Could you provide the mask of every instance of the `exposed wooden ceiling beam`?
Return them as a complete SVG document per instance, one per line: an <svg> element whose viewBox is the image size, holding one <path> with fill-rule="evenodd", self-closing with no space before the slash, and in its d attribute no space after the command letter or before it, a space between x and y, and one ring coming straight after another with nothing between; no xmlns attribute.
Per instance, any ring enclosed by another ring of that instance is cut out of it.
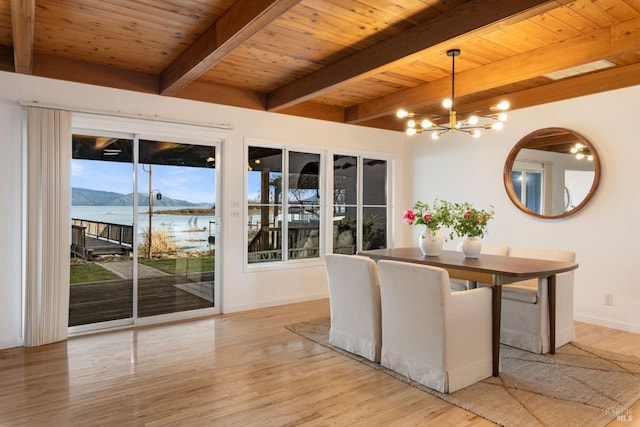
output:
<svg viewBox="0 0 640 427"><path fill-rule="evenodd" d="M50 78L128 90L158 94L159 80L157 75L140 72L84 62L47 54L34 54L33 75Z"/></svg>
<svg viewBox="0 0 640 427"><path fill-rule="evenodd" d="M360 126L369 127L388 130L394 131L405 132L405 123L400 121L394 116L386 116L384 117L377 118L367 122L363 122L358 124Z"/></svg>
<svg viewBox="0 0 640 427"><path fill-rule="evenodd" d="M252 91L216 84L208 81L196 80L178 93L174 97L199 101L258 110L264 110L265 98L264 94L257 93Z"/></svg>
<svg viewBox="0 0 640 427"><path fill-rule="evenodd" d="M279 113L296 116L342 123L344 122L344 108L335 106L308 101L303 103L297 104L289 108L279 111Z"/></svg>
<svg viewBox="0 0 640 427"><path fill-rule="evenodd" d="M444 42L450 43L461 37L470 38L498 25L515 23L559 6L557 1L539 0L472 0L453 10L443 14L432 20L423 23L343 59L278 89L269 94L267 107L268 111L277 111L325 93L356 78L360 79L381 71L382 67L389 67L392 62L395 66L400 61L411 61L413 56L426 49Z"/></svg>
<svg viewBox="0 0 640 427"><path fill-rule="evenodd" d="M244 108L264 111L265 97L264 93L259 93L239 88L216 84L212 82L200 79L193 82L184 89L178 93L175 97L217 104ZM344 121L344 108L311 102L306 102L294 106L288 109L281 111L280 113L289 115L343 123Z"/></svg>
<svg viewBox="0 0 640 427"><path fill-rule="evenodd" d="M35 0L11 0L12 35L14 56L14 64L16 73L31 74L33 66L34 27L35 15Z"/></svg>
<svg viewBox="0 0 640 427"><path fill-rule="evenodd" d="M290 8L300 2L300 0L238 0L210 27L171 64L162 72L160 93L164 95L174 95L184 88L230 54L257 32L286 12Z"/></svg>
<svg viewBox="0 0 640 427"><path fill-rule="evenodd" d="M632 86L640 85L640 64L633 64L622 67L603 70L598 72L556 81L546 85L511 93L508 97L512 110L540 105L546 103L559 101ZM483 108L491 104L496 104L505 97L494 97L480 101L461 105L461 111L473 111Z"/></svg>
<svg viewBox="0 0 640 427"><path fill-rule="evenodd" d="M518 55L464 72L456 74L456 96L463 96L495 88L560 70L602 59L610 58L640 49L640 18L587 34L553 45ZM348 108L346 118L346 123L358 123L394 113L398 108L415 109L436 104L449 95L451 88L451 78L447 77L432 82L392 94Z"/></svg>

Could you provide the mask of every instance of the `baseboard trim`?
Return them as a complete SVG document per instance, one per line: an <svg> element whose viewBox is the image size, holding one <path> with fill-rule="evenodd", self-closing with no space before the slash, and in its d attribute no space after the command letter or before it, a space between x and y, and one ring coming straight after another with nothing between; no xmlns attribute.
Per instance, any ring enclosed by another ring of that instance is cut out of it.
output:
<svg viewBox="0 0 640 427"><path fill-rule="evenodd" d="M634 333L640 334L640 325L636 325L622 322L614 321L609 319L586 315L574 314L574 320L577 321L596 325L624 331Z"/></svg>
<svg viewBox="0 0 640 427"><path fill-rule="evenodd" d="M4 339L0 340L0 350L18 347L22 347L23 345L23 341L21 337L13 337L15 338Z"/></svg>
<svg viewBox="0 0 640 427"><path fill-rule="evenodd" d="M238 312L271 307L302 302L329 298L328 292L323 293L283 299L272 300L259 302L251 304L239 305L229 307L226 303L224 313L229 313Z"/></svg>

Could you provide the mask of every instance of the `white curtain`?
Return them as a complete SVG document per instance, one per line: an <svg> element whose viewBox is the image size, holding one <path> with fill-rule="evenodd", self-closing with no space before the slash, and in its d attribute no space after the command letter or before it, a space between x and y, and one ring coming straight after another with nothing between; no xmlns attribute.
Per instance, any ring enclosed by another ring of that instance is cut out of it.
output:
<svg viewBox="0 0 640 427"><path fill-rule="evenodd" d="M24 345L28 347L42 345L67 339L69 299L70 227L70 195L71 133L71 113L66 111L27 107L28 128L27 133L27 199L25 320Z"/></svg>

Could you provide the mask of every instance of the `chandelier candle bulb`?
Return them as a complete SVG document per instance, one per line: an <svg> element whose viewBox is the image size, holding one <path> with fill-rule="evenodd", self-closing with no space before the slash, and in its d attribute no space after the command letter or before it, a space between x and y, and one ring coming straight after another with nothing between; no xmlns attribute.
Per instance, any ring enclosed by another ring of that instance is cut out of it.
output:
<svg viewBox="0 0 640 427"><path fill-rule="evenodd" d="M493 111L499 110L501 111L505 111L509 109L510 108L510 104L508 101L504 100L495 106L492 106L490 109Z"/></svg>
<svg viewBox="0 0 640 427"><path fill-rule="evenodd" d="M593 161L593 156L585 145L581 143L576 143L570 150L571 153L575 155L578 160L585 158L591 161Z"/></svg>

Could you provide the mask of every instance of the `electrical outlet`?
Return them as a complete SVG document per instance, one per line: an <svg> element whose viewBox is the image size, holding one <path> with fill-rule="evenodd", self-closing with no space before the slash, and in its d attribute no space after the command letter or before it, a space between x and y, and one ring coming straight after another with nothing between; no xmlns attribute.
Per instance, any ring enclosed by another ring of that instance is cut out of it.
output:
<svg viewBox="0 0 640 427"><path fill-rule="evenodd" d="M613 306L613 295L611 294L605 294L605 299L604 304L608 306Z"/></svg>

